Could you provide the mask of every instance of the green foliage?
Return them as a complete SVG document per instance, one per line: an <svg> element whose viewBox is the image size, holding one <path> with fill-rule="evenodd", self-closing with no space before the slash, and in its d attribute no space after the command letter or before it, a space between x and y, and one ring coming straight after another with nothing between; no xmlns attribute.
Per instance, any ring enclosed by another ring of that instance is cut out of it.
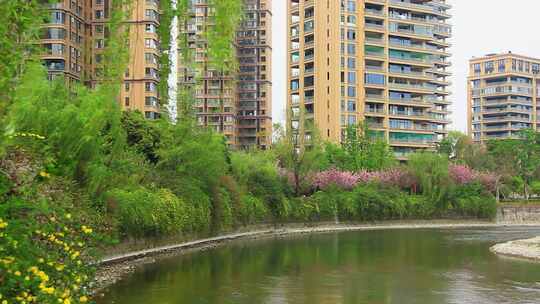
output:
<svg viewBox="0 0 540 304"><path fill-rule="evenodd" d="M297 196L310 191L309 186L309 179L314 172L317 172L327 167L326 159L323 145L315 127L311 125L307 125L302 127L300 134L293 134L293 132L286 132L278 127L277 130L279 138L273 148L280 167L286 170L291 176L294 187L294 191Z"/></svg>
<svg viewBox="0 0 540 304"><path fill-rule="evenodd" d="M154 164L158 163L158 155L157 155L161 141L159 125L153 121L145 119L141 112L135 112L127 111L123 113L122 120L122 126L126 133L127 137L127 145L134 148L139 153L145 156L148 161Z"/></svg>
<svg viewBox="0 0 540 304"><path fill-rule="evenodd" d="M449 199L452 183L449 173L448 168L449 163L447 158L441 155L432 153L418 153L411 156L408 163L408 169L418 182L419 189L424 196L436 204L437 208L440 210L448 210Z"/></svg>
<svg viewBox="0 0 540 304"><path fill-rule="evenodd" d="M34 41L39 38L40 25L46 18L47 10L42 10L42 5L43 1L35 0L10 0L8 1L2 1L2 8L0 11L0 110L0 122L6 112L8 107L13 101L13 94L19 78L24 70L24 60L35 59L34 56L38 54L38 48Z"/></svg>
<svg viewBox="0 0 540 304"><path fill-rule="evenodd" d="M345 171L358 172L362 170L380 170L389 168L395 165L395 158L388 144L384 139L376 138L372 138L369 134L369 130L363 125L358 126L349 126L346 131L346 137L341 147L331 144L327 145L326 150L329 165Z"/></svg>
<svg viewBox="0 0 540 304"><path fill-rule="evenodd" d="M169 190L163 189L156 191L141 188L134 191L116 190L111 191L108 195L109 204L118 216L121 231L127 235L140 236L156 236L181 233L186 227L190 227L189 216L191 210L188 205Z"/></svg>
<svg viewBox="0 0 540 304"><path fill-rule="evenodd" d="M114 174L110 166L121 154L125 144L123 132L120 122L120 109L109 91L99 88L94 93L83 87L77 86L71 94L62 82L49 83L45 77L45 73L39 65L33 63L28 66L14 97L15 103L10 111L9 122L9 129L13 132L26 132L39 134L47 138L46 147L42 150L50 153L49 157L55 161L50 163L52 173L73 178L86 187L95 195L103 193Z"/></svg>
<svg viewBox="0 0 540 304"><path fill-rule="evenodd" d="M267 217L269 212L265 205L265 203L260 199L252 195L247 194L242 197L241 207L239 211L239 215L241 220L244 225L260 223L264 221Z"/></svg>
<svg viewBox="0 0 540 304"><path fill-rule="evenodd" d="M353 192L354 195L358 204L358 212L360 219L365 220L401 219L407 217L407 200L405 195L398 190L386 187L381 187L377 185L364 185L356 188Z"/></svg>
<svg viewBox="0 0 540 304"><path fill-rule="evenodd" d="M438 149L438 153L442 154L447 155L450 159L459 161L465 159L466 155L470 153L469 149L471 149L472 143L471 139L466 135L458 131L451 131L446 138L443 139L439 144Z"/></svg>
<svg viewBox="0 0 540 304"><path fill-rule="evenodd" d="M239 23L243 17L243 0L229 0L225 1L217 0L209 0L209 6L213 8L213 16L211 16L212 24L208 29L208 56L210 60L211 66L222 72L231 72L235 70L237 66L236 57L236 50L233 43L235 38Z"/></svg>
<svg viewBox="0 0 540 304"><path fill-rule="evenodd" d="M538 196L540 196L540 181L534 181L533 183L532 181L531 188L531 192L534 194Z"/></svg>
<svg viewBox="0 0 540 304"><path fill-rule="evenodd" d="M462 186L456 187L453 193L453 200L455 211L462 215L480 218L486 218L491 219L495 217L497 210L497 204L495 198L489 193L487 193L479 183L473 183Z"/></svg>

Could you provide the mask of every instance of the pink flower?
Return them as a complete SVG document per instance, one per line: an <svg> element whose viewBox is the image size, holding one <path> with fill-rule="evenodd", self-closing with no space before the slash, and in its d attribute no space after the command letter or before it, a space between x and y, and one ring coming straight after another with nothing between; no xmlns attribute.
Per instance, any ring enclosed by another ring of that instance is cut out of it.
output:
<svg viewBox="0 0 540 304"><path fill-rule="evenodd" d="M351 172L344 171L340 171L336 169L331 169L326 171L320 172L315 175L314 182L314 187L324 190L332 186L337 186L337 187L345 190L349 190L353 188L358 184L360 180L360 176L355 174Z"/></svg>
<svg viewBox="0 0 540 304"><path fill-rule="evenodd" d="M475 180L475 174L474 170L473 170L467 166L463 165L453 165L453 164L449 166L449 174L452 179L456 184L461 185L469 184Z"/></svg>

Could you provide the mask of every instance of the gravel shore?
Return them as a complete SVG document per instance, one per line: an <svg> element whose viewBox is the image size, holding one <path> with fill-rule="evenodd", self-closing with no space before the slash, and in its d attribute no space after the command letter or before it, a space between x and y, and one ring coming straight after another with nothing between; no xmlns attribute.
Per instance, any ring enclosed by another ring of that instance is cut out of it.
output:
<svg viewBox="0 0 540 304"><path fill-rule="evenodd" d="M268 238L278 238L293 235L354 231L384 230L395 229L448 229L494 227L517 226L538 226L538 224L522 225L515 225L497 224L492 222L472 221L447 221L441 220L435 221L396 222L362 225L334 225L298 228L298 227L261 230L250 232L231 234L172 245L159 247L112 256L106 257L100 261L97 273L94 287L95 293L99 296L101 290L115 283L136 270L138 266L150 263L154 263L158 258L180 255L195 251L205 251L236 240L244 240Z"/></svg>
<svg viewBox="0 0 540 304"><path fill-rule="evenodd" d="M504 256L526 259L535 261L540 262L540 236L531 239L521 240L512 241L496 245L491 247L491 251L497 254Z"/></svg>

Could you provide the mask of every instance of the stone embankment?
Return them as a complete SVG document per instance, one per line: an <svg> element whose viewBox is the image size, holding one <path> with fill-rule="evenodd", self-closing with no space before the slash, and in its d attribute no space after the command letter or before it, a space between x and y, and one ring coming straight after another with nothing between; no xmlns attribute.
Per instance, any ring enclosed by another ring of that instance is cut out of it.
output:
<svg viewBox="0 0 540 304"><path fill-rule="evenodd" d="M535 204L533 205L506 205L499 207L497 213L496 222L500 224L540 224L540 204Z"/></svg>
<svg viewBox="0 0 540 304"><path fill-rule="evenodd" d="M540 236L531 239L511 241L506 243L498 244L492 247L491 246L491 251L498 254L505 256L526 259L535 261L540 262Z"/></svg>

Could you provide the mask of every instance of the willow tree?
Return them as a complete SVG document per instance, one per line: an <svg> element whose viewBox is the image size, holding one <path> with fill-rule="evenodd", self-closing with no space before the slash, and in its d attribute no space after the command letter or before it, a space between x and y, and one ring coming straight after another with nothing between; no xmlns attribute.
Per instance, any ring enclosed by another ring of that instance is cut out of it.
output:
<svg viewBox="0 0 540 304"><path fill-rule="evenodd" d="M11 0L7 1L2 1L2 7L0 10L0 117L6 113L8 107L13 101L13 93L17 83L19 81L24 69L24 62L36 55L37 49L35 42L39 37L40 25L46 17L43 7L43 1L35 0Z"/></svg>

